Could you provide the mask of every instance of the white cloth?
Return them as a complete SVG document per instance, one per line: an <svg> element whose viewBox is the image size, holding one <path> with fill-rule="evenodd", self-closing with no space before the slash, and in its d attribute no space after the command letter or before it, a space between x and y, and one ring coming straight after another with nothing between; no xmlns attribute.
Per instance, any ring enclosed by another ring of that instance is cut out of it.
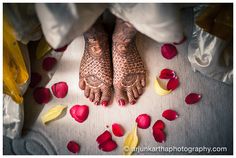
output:
<svg viewBox="0 0 236 158"><path fill-rule="evenodd" d="M13 138L20 137L21 135L21 131L23 126L24 116L24 108L23 104L20 105L13 101L11 97L7 95L3 94L3 135L13 139Z"/></svg>
<svg viewBox="0 0 236 158"><path fill-rule="evenodd" d="M22 4L18 3L5 3L3 8L4 14L12 25L15 31L16 39L21 42L25 44L26 44L30 41L33 41L38 40L41 38L42 34L41 28L35 10L34 4L30 3L26 3Z"/></svg>
<svg viewBox="0 0 236 158"><path fill-rule="evenodd" d="M36 5L36 9L38 16L39 19L41 23L42 29L46 39L53 48L59 48L64 46L68 44L74 40L78 36L83 34L96 20L103 12L108 5L106 4L71 4L73 3L65 4L53 4L45 3L47 4L40 3Z"/></svg>
<svg viewBox="0 0 236 158"><path fill-rule="evenodd" d="M191 39L189 43L188 50L188 58L194 71L198 71L204 75L209 77L227 84L232 84L233 82L233 49L232 40L231 42L227 42L207 32L202 28L201 28L195 24L193 28L192 38ZM198 6L194 8L194 13L195 17L196 17L204 6Z"/></svg>
<svg viewBox="0 0 236 158"><path fill-rule="evenodd" d="M117 3L109 4L73 4L36 4L36 9L38 17L42 25L43 32L46 38L50 45L54 48L59 48L69 43L88 29L104 11L106 9L110 9L111 12L118 17L133 24L136 29L142 33L159 42L179 42L183 37L183 33L181 24L179 18L179 13L177 5L173 4L115 4Z"/></svg>
<svg viewBox="0 0 236 158"><path fill-rule="evenodd" d="M112 4L110 8L111 12L120 18L131 23L138 31L151 38L160 43L168 43L179 42L183 37L183 28L180 21L178 5L174 4L145 4L141 3L143 4Z"/></svg>

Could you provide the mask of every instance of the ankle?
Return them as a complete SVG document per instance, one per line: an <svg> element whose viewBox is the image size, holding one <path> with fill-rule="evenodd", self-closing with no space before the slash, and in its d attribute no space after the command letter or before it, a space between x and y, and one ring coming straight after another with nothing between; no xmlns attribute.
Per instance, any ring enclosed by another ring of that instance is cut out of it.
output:
<svg viewBox="0 0 236 158"><path fill-rule="evenodd" d="M137 31L134 26L130 23L123 20L119 18L117 18L116 21L115 28L113 34L115 36L120 35L118 34L123 34L130 38L131 38L136 35Z"/></svg>
<svg viewBox="0 0 236 158"><path fill-rule="evenodd" d="M115 30L112 36L112 42L114 43L118 42L119 43L126 43L128 44L133 42L134 41L135 41L137 30L135 28L131 28L125 27L122 29L115 29Z"/></svg>

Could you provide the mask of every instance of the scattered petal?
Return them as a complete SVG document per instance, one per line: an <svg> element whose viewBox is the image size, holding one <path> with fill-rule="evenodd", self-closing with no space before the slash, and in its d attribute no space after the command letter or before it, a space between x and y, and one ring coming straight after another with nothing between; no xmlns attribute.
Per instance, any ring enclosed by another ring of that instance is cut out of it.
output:
<svg viewBox="0 0 236 158"><path fill-rule="evenodd" d="M133 153L133 149L135 149L138 144L137 128L137 126L135 126L130 133L126 136L123 146L123 154L126 155L131 155Z"/></svg>
<svg viewBox="0 0 236 158"><path fill-rule="evenodd" d="M118 137L122 137L124 134L124 130L122 126L119 124L116 123L112 124L112 131L114 135Z"/></svg>
<svg viewBox="0 0 236 158"><path fill-rule="evenodd" d="M35 101L39 104L45 104L49 102L51 98L51 93L49 89L50 88L38 87L34 90L33 94Z"/></svg>
<svg viewBox="0 0 236 158"><path fill-rule="evenodd" d="M186 96L185 101L187 104L194 104L198 102L202 97L200 94L194 93L190 93L190 94Z"/></svg>
<svg viewBox="0 0 236 158"><path fill-rule="evenodd" d="M29 85L32 89L33 88L38 85L41 81L42 80L42 76L40 74L36 72L32 72L31 75L31 81Z"/></svg>
<svg viewBox="0 0 236 158"><path fill-rule="evenodd" d="M178 115L176 111L169 109L167 110L165 110L162 114L163 117L170 121L172 121L176 119L177 117L178 119Z"/></svg>
<svg viewBox="0 0 236 158"><path fill-rule="evenodd" d="M183 39L179 42L175 42L172 44L176 45L179 45L185 42L187 38L186 36L183 36Z"/></svg>
<svg viewBox="0 0 236 158"><path fill-rule="evenodd" d="M74 141L69 141L67 145L67 148L70 152L74 153L78 153L80 151L80 147L79 144L78 144Z"/></svg>
<svg viewBox="0 0 236 158"><path fill-rule="evenodd" d="M112 137L111 133L107 130L106 131L102 133L102 134L98 136L96 140L98 144L102 144L112 139Z"/></svg>
<svg viewBox="0 0 236 158"><path fill-rule="evenodd" d="M158 129L163 130L164 130L165 126L164 122L161 120L157 120L154 124L152 128L154 130Z"/></svg>
<svg viewBox="0 0 236 158"><path fill-rule="evenodd" d="M57 62L56 58L52 57L46 57L43 61L43 65L42 65L44 70L47 71L53 70L52 69Z"/></svg>
<svg viewBox="0 0 236 158"><path fill-rule="evenodd" d="M164 44L163 46L162 44L161 51L161 52L164 58L168 59L168 60L173 58L173 57L177 55L177 50L175 46L171 44Z"/></svg>
<svg viewBox="0 0 236 158"><path fill-rule="evenodd" d="M169 69L165 69L161 70L161 72L159 78L162 79L171 79L175 77L176 75L174 71Z"/></svg>
<svg viewBox="0 0 236 158"><path fill-rule="evenodd" d="M154 82L154 87L155 91L158 95L163 96L168 94L171 93L172 90L167 90L161 87L161 86L158 81L158 80L157 78Z"/></svg>
<svg viewBox="0 0 236 158"><path fill-rule="evenodd" d="M64 52L67 48L68 45L66 45L60 48L54 49L56 52Z"/></svg>
<svg viewBox="0 0 236 158"><path fill-rule="evenodd" d="M143 114L139 115L136 119L137 124L139 128L145 129L149 127L151 122L151 117L147 114Z"/></svg>
<svg viewBox="0 0 236 158"><path fill-rule="evenodd" d="M47 111L41 118L42 122L45 124L55 119L60 116L63 111L67 106L59 105L56 106Z"/></svg>
<svg viewBox="0 0 236 158"><path fill-rule="evenodd" d="M179 85L179 80L177 76L169 80L167 84L167 88L168 90L172 90L172 91L176 89Z"/></svg>
<svg viewBox="0 0 236 158"><path fill-rule="evenodd" d="M64 98L67 94L68 90L68 86L66 82L60 82L53 84L51 88L52 91L55 97L56 96L58 98Z"/></svg>
<svg viewBox="0 0 236 158"><path fill-rule="evenodd" d="M108 152L115 150L117 147L117 143L113 140L109 140L101 144L99 144L99 149L103 151Z"/></svg>
<svg viewBox="0 0 236 158"><path fill-rule="evenodd" d="M88 106L84 105L75 105L70 109L70 113L73 118L78 122L80 123L84 122L87 118L89 113L89 109Z"/></svg>
<svg viewBox="0 0 236 158"><path fill-rule="evenodd" d="M156 127L153 131L153 135L155 140L160 143L164 143L166 140L166 135L164 131L157 128Z"/></svg>

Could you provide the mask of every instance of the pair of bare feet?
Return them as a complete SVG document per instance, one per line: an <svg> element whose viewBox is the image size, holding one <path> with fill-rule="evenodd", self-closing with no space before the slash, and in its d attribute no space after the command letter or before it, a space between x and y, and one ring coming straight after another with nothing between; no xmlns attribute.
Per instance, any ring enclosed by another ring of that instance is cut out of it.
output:
<svg viewBox="0 0 236 158"><path fill-rule="evenodd" d="M84 34L85 44L85 48L83 56L81 61L80 68L80 76L79 85L80 89L84 90L84 95L92 101L96 105L100 104L104 106L108 105L112 95L113 89L114 88L115 97L119 105L123 106L129 102L131 104L135 104L140 95L142 94L145 87L146 82L145 77L145 71L143 63L141 58L137 50L135 42L136 30L132 25L118 18L117 17L115 28L112 37L112 54L110 51L109 42L109 38L108 34L104 29L102 23L98 21Z"/></svg>

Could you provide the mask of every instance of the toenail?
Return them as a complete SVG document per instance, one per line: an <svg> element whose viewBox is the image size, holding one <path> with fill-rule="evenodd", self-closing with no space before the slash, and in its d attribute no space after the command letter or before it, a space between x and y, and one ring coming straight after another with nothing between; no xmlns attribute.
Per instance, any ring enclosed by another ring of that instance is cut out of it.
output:
<svg viewBox="0 0 236 158"><path fill-rule="evenodd" d="M121 99L118 101L118 102L120 106L124 106L125 104L125 100Z"/></svg>
<svg viewBox="0 0 236 158"><path fill-rule="evenodd" d="M102 101L101 105L106 107L108 105L108 101Z"/></svg>
<svg viewBox="0 0 236 158"><path fill-rule="evenodd" d="M99 105L99 102L97 101L93 104L98 105Z"/></svg>
<svg viewBox="0 0 236 158"><path fill-rule="evenodd" d="M92 102L95 100L92 99L88 99Z"/></svg>
<svg viewBox="0 0 236 158"><path fill-rule="evenodd" d="M129 104L133 105L137 102L135 101L133 101Z"/></svg>

